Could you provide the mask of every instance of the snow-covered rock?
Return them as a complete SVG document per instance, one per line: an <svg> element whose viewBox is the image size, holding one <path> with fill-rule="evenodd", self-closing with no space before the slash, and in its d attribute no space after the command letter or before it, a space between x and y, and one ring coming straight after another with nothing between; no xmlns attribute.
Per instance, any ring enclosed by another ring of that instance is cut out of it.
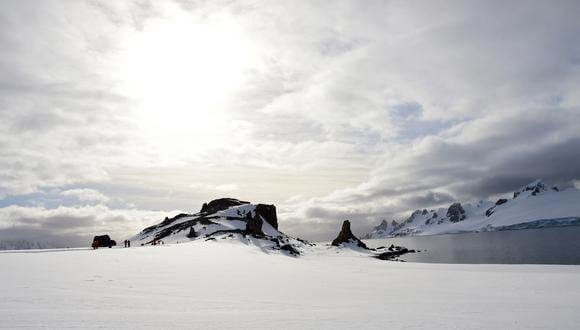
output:
<svg viewBox="0 0 580 330"><path fill-rule="evenodd" d="M368 239L377 238L388 236L388 234L394 230L399 226L399 223L394 220L392 220L390 224L387 220L383 219L381 223L378 226L374 227L372 231L368 234L364 236L364 239Z"/></svg>
<svg viewBox="0 0 580 330"><path fill-rule="evenodd" d="M562 191L556 187L550 187L539 179L515 191L512 199L500 199L495 202L487 201L480 201L475 204L468 203L462 204L457 202L452 204L447 208L441 208L427 211L426 209L414 211L411 216L397 226L388 227L385 220L365 237L370 238L382 238L391 236L428 235L469 232L507 230L535 228L573 226L580 225L580 189L570 188Z"/></svg>
<svg viewBox="0 0 580 330"><path fill-rule="evenodd" d="M253 204L233 198L221 198L204 204L199 212L194 214L179 214L171 218L167 217L159 224L148 227L130 239L139 245L153 245L161 242L166 243L183 243L197 240L214 241L228 239L240 240L249 244L255 244L266 250L279 251L293 255L300 255L305 248L313 245L309 242L296 238L291 237L279 231L275 205Z"/></svg>

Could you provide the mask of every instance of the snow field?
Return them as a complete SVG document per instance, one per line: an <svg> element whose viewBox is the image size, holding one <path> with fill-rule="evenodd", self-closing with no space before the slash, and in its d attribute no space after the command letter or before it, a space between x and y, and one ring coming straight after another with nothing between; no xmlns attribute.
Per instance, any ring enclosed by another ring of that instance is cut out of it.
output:
<svg viewBox="0 0 580 330"><path fill-rule="evenodd" d="M0 253L0 329L37 328L63 329L72 328L157 329L177 328L198 329L250 328L255 329L435 329L577 329L580 319L576 306L580 300L580 266L478 265L417 264L380 261L360 252L319 245L312 252L297 258L277 253L267 253L250 242L245 244L235 240L225 240L129 248L27 253Z"/></svg>

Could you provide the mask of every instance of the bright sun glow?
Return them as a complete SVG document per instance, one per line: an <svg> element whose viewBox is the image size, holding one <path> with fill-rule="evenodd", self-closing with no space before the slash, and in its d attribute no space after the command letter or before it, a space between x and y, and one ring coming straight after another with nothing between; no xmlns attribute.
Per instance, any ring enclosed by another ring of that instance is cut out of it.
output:
<svg viewBox="0 0 580 330"><path fill-rule="evenodd" d="M208 135L215 144L215 132L223 128L224 121L223 114L228 97L238 90L244 80L244 71L249 67L251 58L249 46L240 29L232 21L223 18L200 22L184 18L168 20L158 20L151 22L128 43L123 66L123 79L130 95L134 97L139 106L138 124L143 131L158 144L166 148L184 140L192 141L202 139L208 142Z"/></svg>

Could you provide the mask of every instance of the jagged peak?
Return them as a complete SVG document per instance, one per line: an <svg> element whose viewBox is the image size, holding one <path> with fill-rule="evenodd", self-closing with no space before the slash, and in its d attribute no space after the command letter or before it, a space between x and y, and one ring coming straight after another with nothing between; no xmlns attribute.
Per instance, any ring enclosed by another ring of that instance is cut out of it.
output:
<svg viewBox="0 0 580 330"><path fill-rule="evenodd" d="M545 184L541 179L537 179L537 180L525 185L518 190L513 193L513 197L514 199L519 197L523 195L528 196L535 196L539 194L549 190L548 185ZM556 191L560 191L559 190L555 185L552 189L552 190Z"/></svg>
<svg viewBox="0 0 580 330"><path fill-rule="evenodd" d="M373 228L373 231L386 231L388 229L389 225L390 224L386 221L388 220L383 219L381 223Z"/></svg>
<svg viewBox="0 0 580 330"><path fill-rule="evenodd" d="M522 190L524 190L537 187L546 188L546 186L543 181L542 179L537 179L527 184L520 188L520 192Z"/></svg>
<svg viewBox="0 0 580 330"><path fill-rule="evenodd" d="M424 216L430 213L425 209L418 209L414 211L413 211L409 217L401 223L411 223L419 216ZM394 221L394 220L392 221L395 222L395 225L400 225Z"/></svg>

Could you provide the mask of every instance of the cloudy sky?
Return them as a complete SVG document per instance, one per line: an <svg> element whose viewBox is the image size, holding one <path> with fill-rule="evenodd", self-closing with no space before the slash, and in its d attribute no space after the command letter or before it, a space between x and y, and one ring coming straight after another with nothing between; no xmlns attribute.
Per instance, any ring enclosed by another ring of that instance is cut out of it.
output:
<svg viewBox="0 0 580 330"><path fill-rule="evenodd" d="M70 245L86 244L87 237L106 232L121 240L177 211L197 212L203 202L224 196L277 205L282 231L313 240L332 239L343 219L352 219L355 231L361 234L384 219L402 219L414 210L501 196L537 178L565 187L580 186L580 4L576 1L232 1L125 1L9 0L0 2L0 240L28 239Z"/></svg>

